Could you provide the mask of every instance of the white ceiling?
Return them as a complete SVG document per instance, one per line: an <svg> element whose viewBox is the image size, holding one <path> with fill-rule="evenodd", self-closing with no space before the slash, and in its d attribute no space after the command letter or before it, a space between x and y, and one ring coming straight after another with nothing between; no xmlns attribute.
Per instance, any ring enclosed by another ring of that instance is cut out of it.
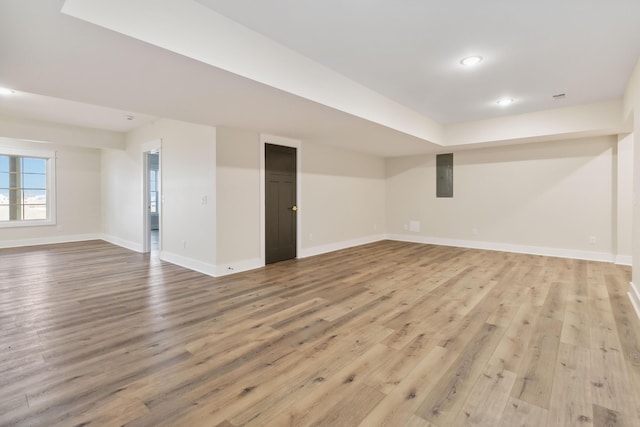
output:
<svg viewBox="0 0 640 427"><path fill-rule="evenodd" d="M445 123L468 121L620 98L640 51L640 33L634 21L640 14L640 3L636 0L601 1L597 0L576 0L525 2L510 0L407 1L335 0L316 2L295 0L249 1L197 0L204 5L424 115ZM3 0L0 4L0 85L18 90L17 96L0 98L0 115L35 119L123 132L159 117L205 124L239 127L298 139L331 141L339 146L384 156L404 155L439 150L439 146L184 56L60 13L64 0ZM476 69L463 69L458 61L467 54L481 54L485 59ZM494 101L505 94L517 100L510 108L499 108ZM564 100L554 101L550 95L562 92L568 94ZM135 121L124 119L133 114Z"/></svg>
<svg viewBox="0 0 640 427"><path fill-rule="evenodd" d="M640 52L640 0L540 0L532 1L510 0L348 0L301 1L297 0L195 0L200 3L378 92L442 123L455 123L609 100L620 98ZM462 67L458 61L471 54L485 57L480 65L472 69ZM512 97L516 102L509 108L500 107L495 103L501 97ZM567 96L559 102L551 96L564 92Z"/></svg>
<svg viewBox="0 0 640 427"><path fill-rule="evenodd" d="M6 96L0 96L0 115L5 115L11 117L27 117L34 120L120 132L127 132L153 121L155 117L143 114L57 98L13 90L13 94Z"/></svg>

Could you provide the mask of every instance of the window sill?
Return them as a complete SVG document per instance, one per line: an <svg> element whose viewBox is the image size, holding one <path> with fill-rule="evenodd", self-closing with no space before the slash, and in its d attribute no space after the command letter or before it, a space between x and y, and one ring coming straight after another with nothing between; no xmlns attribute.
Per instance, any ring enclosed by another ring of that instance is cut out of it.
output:
<svg viewBox="0 0 640 427"><path fill-rule="evenodd" d="M55 226L56 222L52 220L27 220L25 221L0 221L0 229L5 228L13 228L32 227Z"/></svg>

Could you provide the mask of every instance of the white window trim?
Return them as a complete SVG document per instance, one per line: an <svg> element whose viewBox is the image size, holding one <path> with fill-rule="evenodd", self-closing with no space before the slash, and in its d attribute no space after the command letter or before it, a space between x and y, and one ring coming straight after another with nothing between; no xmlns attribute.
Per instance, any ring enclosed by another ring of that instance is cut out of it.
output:
<svg viewBox="0 0 640 427"><path fill-rule="evenodd" d="M0 228L34 227L41 226L52 226L56 224L56 151L44 150L18 149L6 147L0 147L0 155L17 156L25 157L42 158L46 159L47 189L47 220L24 220L0 221Z"/></svg>

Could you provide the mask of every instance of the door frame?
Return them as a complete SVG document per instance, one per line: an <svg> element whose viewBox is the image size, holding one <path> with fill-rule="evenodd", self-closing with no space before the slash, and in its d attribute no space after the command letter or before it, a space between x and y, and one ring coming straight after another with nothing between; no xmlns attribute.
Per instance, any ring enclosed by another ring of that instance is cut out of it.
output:
<svg viewBox="0 0 640 427"><path fill-rule="evenodd" d="M149 154L155 153L159 154L158 186L159 200L157 202L159 205L158 213L159 235L159 250L162 251L162 231L163 227L162 218L162 206L164 199L162 189L162 161L161 146L162 140L158 139L146 143L142 145L142 232L142 253L149 253L151 249L151 238L149 206L150 205L149 188L150 188L149 181L150 170L149 159Z"/></svg>
<svg viewBox="0 0 640 427"><path fill-rule="evenodd" d="M296 148L296 205L298 209L296 216L296 250L297 258L300 258L302 230L302 219L304 210L302 202L302 193L301 152L302 142L298 140L265 134L260 134L260 254L262 265L266 265L266 229L265 196L266 179L265 174L265 145L270 144Z"/></svg>

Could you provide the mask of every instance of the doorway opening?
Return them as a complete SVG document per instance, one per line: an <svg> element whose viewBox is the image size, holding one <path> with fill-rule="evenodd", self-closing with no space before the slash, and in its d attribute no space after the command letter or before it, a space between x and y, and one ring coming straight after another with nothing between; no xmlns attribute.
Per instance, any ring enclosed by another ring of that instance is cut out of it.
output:
<svg viewBox="0 0 640 427"><path fill-rule="evenodd" d="M161 249L161 194L160 187L161 183L160 174L160 153L159 149L154 149L143 153L144 167L143 189L144 195L144 210L145 212L143 222L144 231L143 244L143 252L152 254L159 257Z"/></svg>

